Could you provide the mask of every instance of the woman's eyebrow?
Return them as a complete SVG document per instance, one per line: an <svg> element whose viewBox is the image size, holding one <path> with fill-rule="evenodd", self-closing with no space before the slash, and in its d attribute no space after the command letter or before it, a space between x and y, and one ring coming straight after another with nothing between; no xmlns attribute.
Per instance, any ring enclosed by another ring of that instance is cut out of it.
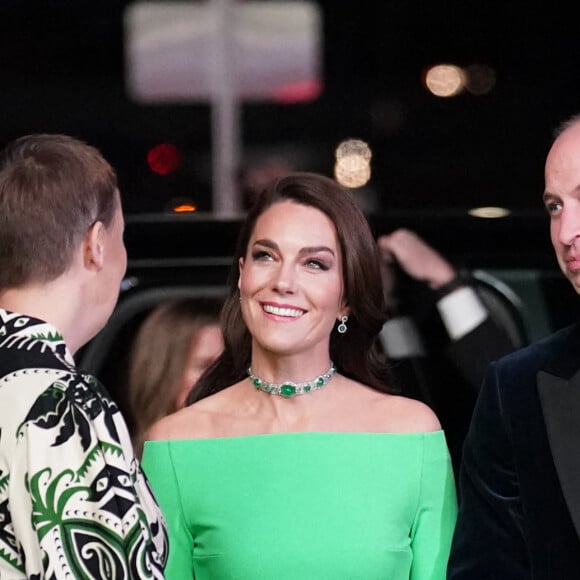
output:
<svg viewBox="0 0 580 580"><path fill-rule="evenodd" d="M267 247L276 250L278 249L278 245L274 242L268 239L261 239L254 241L253 246L259 245Z"/></svg>
<svg viewBox="0 0 580 580"><path fill-rule="evenodd" d="M307 254L323 252L327 252L334 256L335 254L334 250L329 247L325 246L308 246L310 247L305 247L300 250L300 254Z"/></svg>
<svg viewBox="0 0 580 580"><path fill-rule="evenodd" d="M322 246L308 246L300 249L299 254L301 255L315 253L325 252L329 253L333 256L335 255L335 251L331 247L320 245ZM279 249L278 245L273 241L268 239L261 239L254 241L253 246L259 245L267 247L275 250Z"/></svg>

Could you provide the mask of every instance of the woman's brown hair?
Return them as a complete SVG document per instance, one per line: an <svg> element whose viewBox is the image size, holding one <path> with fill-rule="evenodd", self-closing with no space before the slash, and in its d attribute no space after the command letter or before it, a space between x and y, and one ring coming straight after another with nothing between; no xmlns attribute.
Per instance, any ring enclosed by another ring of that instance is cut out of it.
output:
<svg viewBox="0 0 580 580"><path fill-rule="evenodd" d="M335 227L342 257L344 282L344 300L350 310L347 334L338 334L335 324L330 340L330 356L341 374L384 392L393 392L388 385L389 372L376 346L376 339L386 319L378 248L366 218L350 194L335 181L327 177L312 173L292 173L274 181L264 190L250 210L241 228L228 282L229 288L222 315L222 326L225 342L224 352L198 381L196 390L189 399L191 403L217 392L243 379L251 362L251 338L242 316L238 292L239 258L244 257L257 220L268 208L277 203L289 200L299 204L318 209L330 218Z"/></svg>

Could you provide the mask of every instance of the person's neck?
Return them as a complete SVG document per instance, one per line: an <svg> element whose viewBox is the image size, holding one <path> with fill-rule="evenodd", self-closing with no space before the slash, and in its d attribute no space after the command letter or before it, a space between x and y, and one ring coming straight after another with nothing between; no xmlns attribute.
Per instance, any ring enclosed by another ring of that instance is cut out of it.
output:
<svg viewBox="0 0 580 580"><path fill-rule="evenodd" d="M30 284L22 287L9 289L0 292L0 305L3 309L33 317L53 325L62 335L67 346L73 354L86 342L82 337L83 323L78 319L82 319L82 309L79 298L76 292L72 292L70 283L63 283L60 279L47 284Z"/></svg>
<svg viewBox="0 0 580 580"><path fill-rule="evenodd" d="M254 349L252 354L251 367L254 374L267 381L273 383L280 383L286 381L299 382L308 381L319 376L328 371L331 362L327 352L325 355L317 356L312 352L307 356L300 355L284 356L275 357L266 355L258 350Z"/></svg>

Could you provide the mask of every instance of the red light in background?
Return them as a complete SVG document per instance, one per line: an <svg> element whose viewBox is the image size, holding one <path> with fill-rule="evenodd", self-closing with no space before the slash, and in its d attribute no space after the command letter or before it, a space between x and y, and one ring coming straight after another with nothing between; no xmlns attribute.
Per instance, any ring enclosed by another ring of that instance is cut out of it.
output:
<svg viewBox="0 0 580 580"><path fill-rule="evenodd" d="M148 151L147 156L147 162L151 170L156 173L162 175L167 175L173 172L179 167L181 160L181 154L179 150L175 145L167 143L163 143L155 146Z"/></svg>
<svg viewBox="0 0 580 580"><path fill-rule="evenodd" d="M300 81L290 82L280 86L273 90L272 96L275 101L282 104L291 104L310 101L319 97L323 90L323 83L316 79L307 79Z"/></svg>

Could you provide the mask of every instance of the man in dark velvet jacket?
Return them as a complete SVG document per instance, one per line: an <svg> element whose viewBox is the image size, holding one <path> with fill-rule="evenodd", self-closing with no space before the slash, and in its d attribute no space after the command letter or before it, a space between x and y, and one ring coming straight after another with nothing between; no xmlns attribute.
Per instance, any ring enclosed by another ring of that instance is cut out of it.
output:
<svg viewBox="0 0 580 580"><path fill-rule="evenodd" d="M489 366L464 446L459 489L460 510L448 570L448 580L512 579L557 580L580 578L580 322L534 344L502 358ZM550 234L560 268L580 294L580 114L560 125L546 160L544 203L550 217Z"/></svg>

